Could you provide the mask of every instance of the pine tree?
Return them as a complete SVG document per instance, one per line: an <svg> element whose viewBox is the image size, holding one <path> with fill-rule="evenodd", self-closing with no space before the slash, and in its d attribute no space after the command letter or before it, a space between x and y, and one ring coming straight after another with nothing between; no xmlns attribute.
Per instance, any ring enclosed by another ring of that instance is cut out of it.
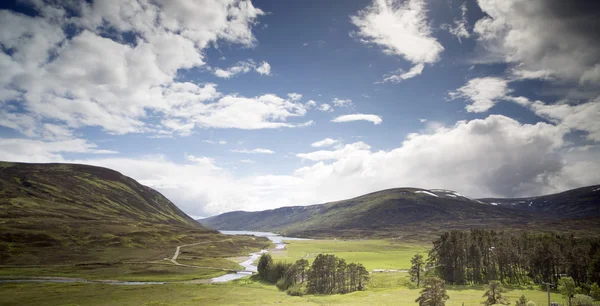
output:
<svg viewBox="0 0 600 306"><path fill-rule="evenodd" d="M507 305L509 304L502 294L506 291L505 290L502 285L503 284L495 279L488 284L488 288L482 297L486 297L487 299L481 303L487 306L496 304L500 304Z"/></svg>
<svg viewBox="0 0 600 306"><path fill-rule="evenodd" d="M295 265L296 265L301 276L301 282L302 284L305 280L305 277L306 271L309 265L309 262L305 259L300 259L296 261Z"/></svg>
<svg viewBox="0 0 600 306"><path fill-rule="evenodd" d="M590 289L590 296L596 301L600 301L600 288L597 283L593 283Z"/></svg>
<svg viewBox="0 0 600 306"><path fill-rule="evenodd" d="M266 280L268 276L270 267L271 266L273 265L273 261L271 255L269 254L262 254L260 258L257 266L257 270L259 275L262 279Z"/></svg>
<svg viewBox="0 0 600 306"><path fill-rule="evenodd" d="M416 280L417 284L417 288L419 288L420 284L422 269L423 271L424 262L422 254L416 253L411 260L411 267L409 271L409 273L411 277L411 281L415 282Z"/></svg>
<svg viewBox="0 0 600 306"><path fill-rule="evenodd" d="M449 299L445 289L444 281L437 277L432 277L425 280L423 289L420 296L415 301L421 306L445 306L445 301Z"/></svg>
<svg viewBox="0 0 600 306"><path fill-rule="evenodd" d="M528 301L526 297L523 294L517 302L516 301L516 306L527 306Z"/></svg>

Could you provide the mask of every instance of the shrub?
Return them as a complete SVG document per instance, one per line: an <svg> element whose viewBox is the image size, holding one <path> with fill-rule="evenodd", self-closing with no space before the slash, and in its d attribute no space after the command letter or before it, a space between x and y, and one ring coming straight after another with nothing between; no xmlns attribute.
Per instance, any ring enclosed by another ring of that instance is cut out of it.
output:
<svg viewBox="0 0 600 306"><path fill-rule="evenodd" d="M589 296L581 294L576 294L572 299L572 306L594 306L594 300Z"/></svg>
<svg viewBox="0 0 600 306"><path fill-rule="evenodd" d="M532 301L528 301L526 305L527 306L536 306L536 304Z"/></svg>
<svg viewBox="0 0 600 306"><path fill-rule="evenodd" d="M293 296L302 296L304 295L304 291L301 285L297 284L295 284L287 289L286 292L288 295Z"/></svg>

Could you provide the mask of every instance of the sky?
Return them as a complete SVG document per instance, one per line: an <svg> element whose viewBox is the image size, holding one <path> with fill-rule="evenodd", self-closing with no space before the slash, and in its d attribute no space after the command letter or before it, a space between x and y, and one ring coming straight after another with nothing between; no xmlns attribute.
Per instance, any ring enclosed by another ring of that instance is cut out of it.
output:
<svg viewBox="0 0 600 306"><path fill-rule="evenodd" d="M515 197L547 194L600 183L600 18L600 2L584 0L472 0L272 1L220 0L55 1L33 0L0 3L0 160L22 162L58 162L90 164L114 169L160 191L189 215L198 218L235 210L251 211L340 200L383 189L401 187L450 189L472 197Z"/></svg>

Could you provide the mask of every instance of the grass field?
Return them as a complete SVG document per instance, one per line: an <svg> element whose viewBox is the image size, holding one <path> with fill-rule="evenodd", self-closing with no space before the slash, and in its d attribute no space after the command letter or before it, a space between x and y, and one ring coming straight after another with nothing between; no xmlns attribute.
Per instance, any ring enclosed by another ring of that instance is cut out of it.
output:
<svg viewBox="0 0 600 306"><path fill-rule="evenodd" d="M415 253L420 253L426 257L430 245L425 243L405 243L398 240L295 240L289 242L285 250L276 252L273 255L275 259L290 261L294 261L301 258L305 258L311 261L317 254L322 253L333 254L344 259L349 262L361 263L370 271L374 269L392 269L405 270L410 268L410 259Z"/></svg>
<svg viewBox="0 0 600 306"><path fill-rule="evenodd" d="M292 297L279 290L273 285L247 278L228 283L212 284L192 284L180 283L161 285L125 286L75 283L67 284L38 283L0 284L0 305L155 305L266 305L273 304L298 305L415 305L414 301L419 295L419 290L410 281L407 272L371 273L368 290L341 295L307 295L300 297ZM292 261L301 258L312 259L318 253L334 254L347 260L363 263L367 269L391 269L404 270L409 268L410 257L419 252L425 255L429 244L407 243L397 240L307 240L290 242L285 250L273 252L276 260ZM135 267L121 267L121 271L116 270L104 271L99 268L88 271L64 271L62 275L79 276L83 273L87 273L89 278L101 279L109 275L113 276L123 274L111 279L174 281L202 278L202 272L206 278L215 276L208 274L220 272L199 271L189 270L189 268L157 264L156 267L148 267L136 272ZM484 287L447 286L449 297L446 306L480 305ZM546 292L534 287L510 288L506 296L512 304L523 294L538 305L546 305L547 299ZM245 258L226 262L221 259L208 260L204 259L192 259L197 251L203 253L207 251L190 249L182 263L199 263L217 265L236 266L236 262ZM563 304L562 296L552 292L552 300ZM0 275L9 275L15 272L8 269L0 269ZM28 275L39 275L40 270L31 269ZM148 269L157 270L148 274ZM18 270L22 273L27 270Z"/></svg>
<svg viewBox="0 0 600 306"><path fill-rule="evenodd" d="M419 290L404 287L396 288L373 288L369 290L342 295L291 297L280 291L274 286L245 279L231 283L206 285L179 284L146 286L116 286L93 284L6 284L0 285L1 305L148 305L160 306L175 305L266 305L270 304L303 305L415 305L414 301L419 294ZM445 305L449 306L472 305L479 305L482 300L482 288L459 287L447 290L450 298ZM523 293L538 305L546 305L546 295L545 291L526 289L515 289L509 291L506 295L512 303ZM562 303L562 298L557 294L552 293L552 300Z"/></svg>

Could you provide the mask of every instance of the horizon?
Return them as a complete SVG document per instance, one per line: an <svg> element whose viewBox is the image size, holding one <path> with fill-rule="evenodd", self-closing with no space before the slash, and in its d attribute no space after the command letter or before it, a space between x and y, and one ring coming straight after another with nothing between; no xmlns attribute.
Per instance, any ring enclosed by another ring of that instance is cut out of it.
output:
<svg viewBox="0 0 600 306"><path fill-rule="evenodd" d="M231 0L198 3L166 2L162 4L130 2L108 5L97 3L8 2L0 4L0 112L0 159L12 162L85 164L110 168L162 193L193 219L237 210L256 211L337 201L401 186L452 190L473 198L509 198L539 196L600 184L600 38L595 31L600 5L582 0L563 5L561 1L460 1L384 0L323 3L316 1L293 3Z"/></svg>

